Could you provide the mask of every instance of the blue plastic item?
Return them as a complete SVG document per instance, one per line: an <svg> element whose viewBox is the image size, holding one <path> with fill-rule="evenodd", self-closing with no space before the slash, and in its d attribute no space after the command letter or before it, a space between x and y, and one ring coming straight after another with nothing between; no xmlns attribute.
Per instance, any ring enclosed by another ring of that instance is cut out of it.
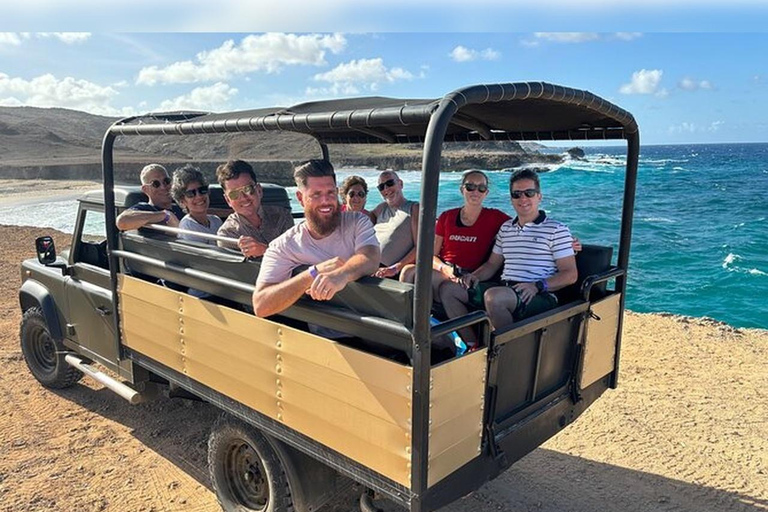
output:
<svg viewBox="0 0 768 512"><path fill-rule="evenodd" d="M457 357L463 355L467 352L467 345L456 331L452 331L446 334L451 340L455 347L455 354ZM433 326L441 323L441 321L437 319L430 315L430 321Z"/></svg>

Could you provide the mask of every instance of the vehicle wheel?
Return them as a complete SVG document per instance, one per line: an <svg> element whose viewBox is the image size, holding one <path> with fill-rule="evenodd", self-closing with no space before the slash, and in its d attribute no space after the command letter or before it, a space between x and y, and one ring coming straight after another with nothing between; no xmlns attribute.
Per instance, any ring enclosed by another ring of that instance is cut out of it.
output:
<svg viewBox="0 0 768 512"><path fill-rule="evenodd" d="M275 452L263 434L253 427L224 414L217 421L213 427L208 441L208 463L210 478L220 504L224 511L231 512L293 512L294 508L288 481L283 468Z"/></svg>
<svg viewBox="0 0 768 512"><path fill-rule="evenodd" d="M63 352L64 347L60 340L55 340L51 335L45 319L40 308L34 307L24 312L20 329L20 340L22 352L26 363L33 376L45 387L57 389L69 387L76 383L83 375L80 371L66 363Z"/></svg>

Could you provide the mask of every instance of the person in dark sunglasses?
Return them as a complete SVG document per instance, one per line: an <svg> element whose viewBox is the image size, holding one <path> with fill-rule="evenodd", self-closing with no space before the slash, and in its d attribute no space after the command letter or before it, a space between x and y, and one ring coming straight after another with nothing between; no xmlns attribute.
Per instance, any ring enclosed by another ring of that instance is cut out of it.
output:
<svg viewBox="0 0 768 512"><path fill-rule="evenodd" d="M365 179L360 176L354 175L347 177L342 183L340 188L341 202L342 202L341 211L359 211L371 217L371 213L365 209L368 191L368 187Z"/></svg>
<svg viewBox="0 0 768 512"><path fill-rule="evenodd" d="M188 213L179 221L179 228L186 230L215 235L222 224L221 218L208 212L210 204L208 182L200 170L189 164L174 171L173 175L172 194L174 198L183 208ZM189 234L181 233L178 238L214 245L215 241Z"/></svg>
<svg viewBox="0 0 768 512"><path fill-rule="evenodd" d="M120 214L116 220L117 228L124 231L138 229L150 224L162 224L178 228L180 218L184 216L182 209L172 200L171 191L171 180L165 168L159 164L149 164L143 168L140 174L141 190L147 196L148 201L135 204Z"/></svg>
<svg viewBox="0 0 768 512"><path fill-rule="evenodd" d="M375 273L375 277L399 277L402 270L405 266L415 262L416 254L416 243L418 226L419 204L404 197L403 190L403 182L394 171L385 171L380 174L377 187L384 200L371 211L377 238L381 246L381 268Z"/></svg>
<svg viewBox="0 0 768 512"><path fill-rule="evenodd" d="M233 238L231 243L217 242L220 246L239 249L246 258L257 258L263 255L269 243L294 225L290 210L276 205L263 205L261 201L263 192L251 165L241 160L231 160L217 167L217 179L222 188L226 202L234 211L224 222L218 231L217 235Z"/></svg>
<svg viewBox="0 0 768 512"><path fill-rule="evenodd" d="M576 282L578 275L575 258L574 240L567 226L548 217L539 207L542 198L539 178L535 171L525 169L514 172L510 179L510 195L512 204L517 216L501 225L489 257L480 267L464 276L465 292L456 295L440 294L444 307L451 318L468 313L467 304L486 310L495 329L501 329L516 321L536 315L557 306L557 299L553 292ZM460 334L471 337L475 334L469 329L463 329ZM501 270L501 282L489 281Z"/></svg>
<svg viewBox="0 0 768 512"><path fill-rule="evenodd" d="M433 299L437 302L442 302L441 293L456 295L467 294L463 275L478 268L487 259L499 228L502 224L510 219L507 214L497 209L483 207L483 203L489 192L489 182L486 174L478 170L469 170L463 174L459 188L464 200L462 207L445 211L438 217L435 233L432 281L433 291ZM408 265L403 269L402 280L406 282L413 282L415 275L415 265ZM470 328L462 337L469 346L475 345L476 336Z"/></svg>

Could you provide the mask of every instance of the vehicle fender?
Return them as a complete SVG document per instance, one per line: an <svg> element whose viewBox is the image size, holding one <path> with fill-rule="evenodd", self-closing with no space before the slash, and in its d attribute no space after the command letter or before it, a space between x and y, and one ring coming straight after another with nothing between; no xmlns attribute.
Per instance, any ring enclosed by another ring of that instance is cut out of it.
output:
<svg viewBox="0 0 768 512"><path fill-rule="evenodd" d="M295 512L312 512L317 510L336 495L341 489L346 488L345 482L352 483L329 466L270 436L265 434L265 436L277 455L286 473L290 488Z"/></svg>
<svg viewBox="0 0 768 512"><path fill-rule="evenodd" d="M50 333L53 338L57 340L63 340L64 336L61 330L61 326L58 313L54 299L46 287L34 280L25 280L19 291L19 299L22 313L33 307L39 307L46 321Z"/></svg>

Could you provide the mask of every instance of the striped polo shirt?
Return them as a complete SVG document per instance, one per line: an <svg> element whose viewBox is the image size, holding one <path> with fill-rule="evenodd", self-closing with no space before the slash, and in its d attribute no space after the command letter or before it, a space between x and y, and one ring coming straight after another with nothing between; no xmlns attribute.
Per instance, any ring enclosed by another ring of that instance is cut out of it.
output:
<svg viewBox="0 0 768 512"><path fill-rule="evenodd" d="M504 223L500 228L492 251L504 257L502 280L524 282L532 282L547 278L557 273L556 260L574 255L573 246L573 238L567 226L546 216L545 212L540 210L539 215L535 220L520 227L517 217Z"/></svg>

